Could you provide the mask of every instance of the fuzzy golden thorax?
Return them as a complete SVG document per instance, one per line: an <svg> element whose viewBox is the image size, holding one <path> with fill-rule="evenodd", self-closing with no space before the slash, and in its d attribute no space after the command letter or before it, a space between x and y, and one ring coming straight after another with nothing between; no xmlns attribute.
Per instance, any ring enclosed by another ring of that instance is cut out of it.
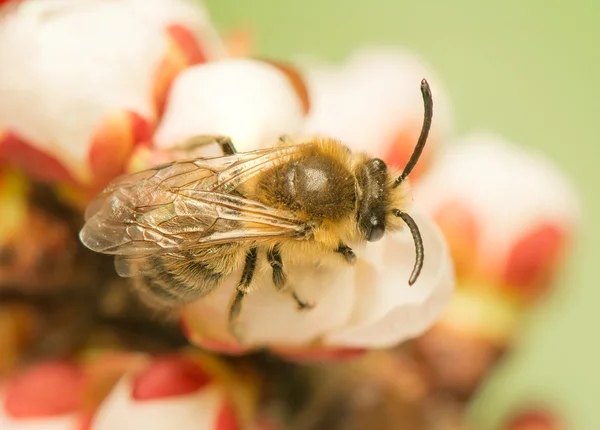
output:
<svg viewBox="0 0 600 430"><path fill-rule="evenodd" d="M339 243L355 244L379 239L384 232L398 230L403 224L391 213L394 208L403 209L408 191L407 184L393 189L393 183L398 174L394 169L389 170L382 160L371 158L362 153L353 153L345 146L335 139L314 138L302 144L302 149L298 151L286 162L266 170L244 186L243 194L250 198L255 199L274 208L292 212L296 217L313 225L312 242L321 243L325 249L335 249Z"/></svg>

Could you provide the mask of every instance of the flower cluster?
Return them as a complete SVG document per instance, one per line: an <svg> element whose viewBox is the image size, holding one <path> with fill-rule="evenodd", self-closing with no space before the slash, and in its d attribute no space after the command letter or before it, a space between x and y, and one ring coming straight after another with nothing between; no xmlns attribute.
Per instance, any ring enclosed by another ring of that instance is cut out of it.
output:
<svg viewBox="0 0 600 430"><path fill-rule="evenodd" d="M420 76L429 74L414 57L393 51L359 55L339 70L296 69L284 64L240 58L229 60L201 10L181 2L161 1L162 10L143 2L123 0L111 3L89 1L82 7L66 2L48 4L36 1L18 3L4 18L2 45L0 88L6 95L0 103L0 126L4 131L4 161L56 186L59 194L82 204L118 173L135 171L158 164L173 147L196 135L230 135L238 150L247 151L275 144L279 136L325 135L343 140L353 151L367 150L401 167L412 151L421 127L423 111L419 88ZM232 275L216 293L183 309L185 330L196 345L233 353L265 346L298 356L312 350L318 355L329 348L335 356L373 347L388 347L415 336L431 325L442 312L453 290L452 267L444 241L436 226L424 216L416 215L427 253L422 275L413 289L399 279L408 279L415 255L408 231L393 235L358 252L358 265L349 268L299 267L289 269L299 285L298 293L318 306L309 312L298 313L292 299L275 291L265 270L256 279L256 292L249 296L242 317L248 345L241 346L229 333L225 313L240 272ZM431 82L436 102L436 119L425 162L448 132L444 96L433 77ZM334 92L328 85L334 74L337 84ZM338 125L359 118L346 130ZM66 36L81 27L76 40ZM36 103L31 103L30 94L36 94Z"/></svg>

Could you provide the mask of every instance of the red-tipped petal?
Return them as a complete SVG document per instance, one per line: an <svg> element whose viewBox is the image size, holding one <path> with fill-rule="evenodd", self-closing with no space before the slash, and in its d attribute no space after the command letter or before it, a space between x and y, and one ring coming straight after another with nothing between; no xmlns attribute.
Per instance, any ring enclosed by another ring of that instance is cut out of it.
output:
<svg viewBox="0 0 600 430"><path fill-rule="evenodd" d="M547 224L538 227L520 238L511 249L505 266L504 275L506 283L514 288L522 298L535 299L545 292L553 276L564 250L566 243L566 232L557 225Z"/></svg>
<svg viewBox="0 0 600 430"><path fill-rule="evenodd" d="M188 65L199 64L207 61L207 56L198 43L192 32L185 27L180 25L172 25L168 27L167 32L185 56Z"/></svg>
<svg viewBox="0 0 600 430"><path fill-rule="evenodd" d="M211 381L211 377L207 374L195 363L183 357L175 356L167 356L156 360L147 368L136 376L133 383L132 397L137 400L152 400L162 398L179 396L196 392Z"/></svg>
<svg viewBox="0 0 600 430"><path fill-rule="evenodd" d="M44 417L68 414L77 411L83 387L83 375L79 368L73 364L62 362L54 362L40 365L26 371L12 380L7 388L4 408L9 415L16 418L23 418Z"/></svg>
<svg viewBox="0 0 600 430"><path fill-rule="evenodd" d="M172 25L167 28L169 42L164 57L159 65L156 74L154 88L154 98L159 114L163 113L171 85L176 76L187 67L207 61L207 56L198 43L195 37L186 27L179 25Z"/></svg>
<svg viewBox="0 0 600 430"><path fill-rule="evenodd" d="M34 178L39 180L53 182L75 183L73 177L67 168L58 160L54 156L41 151L12 132L7 132L0 135L0 163L10 165L18 168L30 175Z"/></svg>
<svg viewBox="0 0 600 430"><path fill-rule="evenodd" d="M133 142L135 146L140 145L151 145L152 136L154 131L154 124L150 121L146 119L134 112L129 112L129 118L132 131Z"/></svg>

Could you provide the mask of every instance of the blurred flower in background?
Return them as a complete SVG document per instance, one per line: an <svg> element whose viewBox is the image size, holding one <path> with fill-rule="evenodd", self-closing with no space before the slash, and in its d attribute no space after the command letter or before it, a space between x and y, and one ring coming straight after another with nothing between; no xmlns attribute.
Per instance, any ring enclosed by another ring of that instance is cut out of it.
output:
<svg viewBox="0 0 600 430"><path fill-rule="evenodd" d="M81 426L83 418L79 416L79 405L83 392L83 375L80 369L74 364L66 362L50 362L35 366L24 372L15 374L10 379L2 384L2 401L0 411L0 421L3 429L36 428L75 429ZM60 396L56 391L60 386Z"/></svg>
<svg viewBox="0 0 600 430"><path fill-rule="evenodd" d="M566 429L561 419L552 409L545 406L531 406L521 408L511 414L505 421L502 430L562 430Z"/></svg>
<svg viewBox="0 0 600 430"><path fill-rule="evenodd" d="M431 366L441 386L463 395L470 395L477 389L483 377L501 355L512 346L524 313L544 296L555 282L575 233L580 211L576 193L561 172L542 156L528 152L491 133L473 133L448 148L416 191L419 204L438 222L448 241L456 268L457 290L446 313L435 327L416 342L417 347Z"/></svg>
<svg viewBox="0 0 600 430"><path fill-rule="evenodd" d="M182 352L157 357L115 352L92 353L77 361L57 361L41 363L21 370L2 383L0 394L0 422L2 430L35 429L95 430L106 429L114 430L138 428L157 429L169 428L231 430L245 427L253 419L258 391L258 387L251 374L234 371L214 358Z"/></svg>
<svg viewBox="0 0 600 430"><path fill-rule="evenodd" d="M411 177L413 181L428 167L434 155L451 134L451 115L444 89L432 70L413 53L396 48L372 47L358 50L341 65L323 65L314 60L306 60L305 73L311 99L311 108L305 129L306 133L334 137L346 143L354 150L363 151L385 160L388 165L402 169L408 162L420 133L423 120L423 103L420 93L416 89L415 83L426 77L434 95L434 119L425 150Z"/></svg>
<svg viewBox="0 0 600 430"><path fill-rule="evenodd" d="M493 284L521 302L533 301L541 297L560 269L579 218L579 204L574 190L562 173L542 156L528 152L491 133L476 133L468 136L449 149L418 190L419 203L434 217L446 235L452 249L459 276Z"/></svg>

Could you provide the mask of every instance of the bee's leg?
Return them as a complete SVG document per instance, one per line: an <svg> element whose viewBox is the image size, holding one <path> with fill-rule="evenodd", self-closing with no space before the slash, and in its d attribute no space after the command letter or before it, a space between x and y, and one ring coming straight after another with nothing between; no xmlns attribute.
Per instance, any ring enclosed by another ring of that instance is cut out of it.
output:
<svg viewBox="0 0 600 430"><path fill-rule="evenodd" d="M235 327L235 322L241 311L243 298L248 294L255 271L257 258L257 248L255 247L249 250L246 255L244 269L239 283L236 289L236 294L230 307L229 312L229 323L230 329L235 336L239 338L239 333L237 333L237 327Z"/></svg>
<svg viewBox="0 0 600 430"><path fill-rule="evenodd" d="M238 153L231 139L227 136L200 135L192 137L179 145L175 145L172 149L181 150L188 152L192 152L196 149L212 144L217 143L225 155L232 155Z"/></svg>
<svg viewBox="0 0 600 430"><path fill-rule="evenodd" d="M267 259L273 270L273 282L277 290L281 291L285 289L287 279L283 267L282 260L278 244L267 251ZM311 309L314 305L304 301L299 298L295 291L291 288L291 293L298 306L299 309Z"/></svg>
<svg viewBox="0 0 600 430"><path fill-rule="evenodd" d="M356 256L352 249L345 244L344 243L340 243L338 247L335 251L335 252L340 253L349 264L354 264L356 261Z"/></svg>
<svg viewBox="0 0 600 430"><path fill-rule="evenodd" d="M289 135L281 135L278 140L279 140L279 145L283 146L294 145L294 142Z"/></svg>
<svg viewBox="0 0 600 430"><path fill-rule="evenodd" d="M220 136L217 140L217 141L221 148L224 154L229 155L233 155L237 153L237 151L233 143L229 137L225 136Z"/></svg>

